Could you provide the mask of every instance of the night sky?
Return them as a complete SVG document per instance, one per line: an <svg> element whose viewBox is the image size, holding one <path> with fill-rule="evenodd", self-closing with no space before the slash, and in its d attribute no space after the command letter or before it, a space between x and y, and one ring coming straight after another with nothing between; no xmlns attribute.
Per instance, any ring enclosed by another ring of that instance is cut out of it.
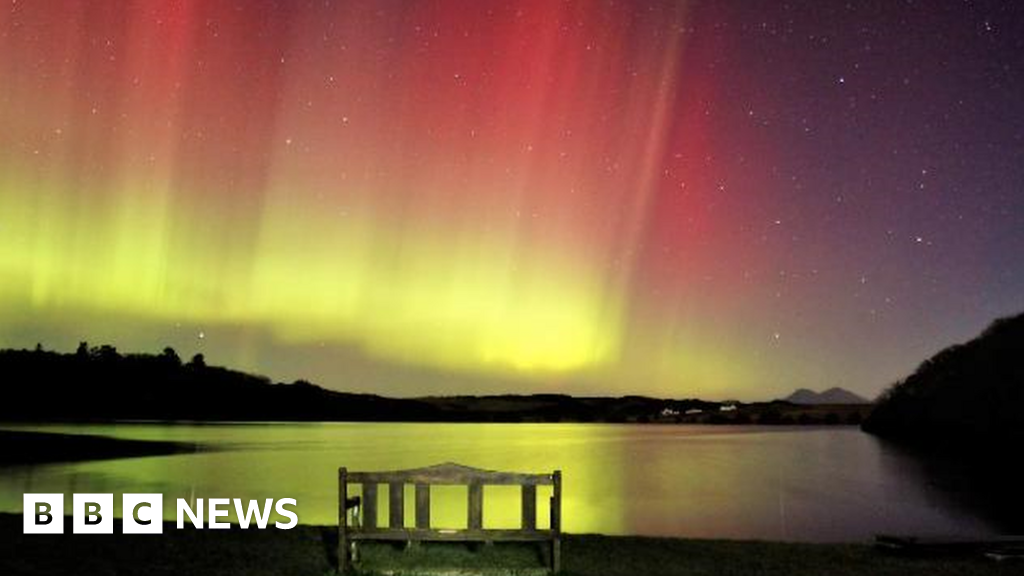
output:
<svg viewBox="0 0 1024 576"><path fill-rule="evenodd" d="M842 386L871 397L937 350L975 335L994 318L1024 310L1024 5L1020 2L492 1L18 1L0 9L0 346L72 349L82 340L152 353L172 344L183 357L202 351L209 362L342 389L402 395L539 391L755 400L785 395L794 388Z"/></svg>

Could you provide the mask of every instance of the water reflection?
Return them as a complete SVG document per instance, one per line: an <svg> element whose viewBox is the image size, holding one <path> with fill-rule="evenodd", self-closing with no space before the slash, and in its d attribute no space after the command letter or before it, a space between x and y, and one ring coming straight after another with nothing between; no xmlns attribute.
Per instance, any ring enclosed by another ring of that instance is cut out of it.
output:
<svg viewBox="0 0 1024 576"><path fill-rule="evenodd" d="M965 514L979 512L1001 534L1024 534L1024 494L1021 489L1024 484L1024 469L1003 450L983 448L972 452L928 450L883 441L879 441L881 462L892 469L888 473L899 473L912 476L927 501L936 507L951 508Z"/></svg>
<svg viewBox="0 0 1024 576"><path fill-rule="evenodd" d="M161 492L168 498L296 498L302 523L335 524L338 465L353 470L385 470L421 467L448 461L489 469L541 472L564 470L564 528L570 532L823 541L865 540L877 532L960 534L992 534L995 528L977 516L971 504L951 498L928 480L935 471L921 465L913 455L896 451L853 428L806 429L682 426L431 424L329 424L217 425L94 425L21 427L56 432L103 434L120 437L195 442L220 449L190 454L0 469L0 510L20 511L23 492L64 492L70 505L72 492L114 492L117 505L122 492ZM519 491L488 487L485 494L485 527L510 527L519 524ZM436 526L465 526L465 489L434 488L431 520ZM547 525L549 489L538 493L538 521ZM173 519L176 510L172 500L165 502L165 517ZM386 499L380 501L381 521L387 517ZM407 523L412 524L413 507L407 506Z"/></svg>

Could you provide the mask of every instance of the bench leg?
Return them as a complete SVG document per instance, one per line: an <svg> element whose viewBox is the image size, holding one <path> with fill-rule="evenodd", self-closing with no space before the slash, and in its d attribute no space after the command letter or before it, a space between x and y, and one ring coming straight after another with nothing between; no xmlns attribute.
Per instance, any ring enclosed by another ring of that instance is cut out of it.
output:
<svg viewBox="0 0 1024 576"><path fill-rule="evenodd" d="M350 573L349 566L349 562L347 546L344 538L342 538L338 548L338 572L341 576L345 576Z"/></svg>
<svg viewBox="0 0 1024 576"><path fill-rule="evenodd" d="M552 542L552 574L558 574L561 570L561 538L555 538Z"/></svg>

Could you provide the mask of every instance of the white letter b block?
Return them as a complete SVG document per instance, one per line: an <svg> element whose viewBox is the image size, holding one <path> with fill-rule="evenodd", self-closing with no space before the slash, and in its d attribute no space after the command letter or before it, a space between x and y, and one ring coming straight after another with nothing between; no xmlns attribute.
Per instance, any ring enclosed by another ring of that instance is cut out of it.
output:
<svg viewBox="0 0 1024 576"><path fill-rule="evenodd" d="M64 521L63 506L64 495L51 493L41 494L24 493L23 498L23 534L62 534Z"/></svg>
<svg viewBox="0 0 1024 576"><path fill-rule="evenodd" d="M114 513L113 502L113 494L73 494L73 534L113 534L113 517Z"/></svg>

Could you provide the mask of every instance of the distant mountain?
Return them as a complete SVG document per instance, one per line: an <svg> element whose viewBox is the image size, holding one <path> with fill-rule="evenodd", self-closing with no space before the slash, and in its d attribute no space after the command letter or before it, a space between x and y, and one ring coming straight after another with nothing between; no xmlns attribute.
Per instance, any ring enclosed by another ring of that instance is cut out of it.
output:
<svg viewBox="0 0 1024 576"><path fill-rule="evenodd" d="M834 387L819 393L805 388L798 389L783 400L794 404L809 405L838 404L868 404L870 401L856 394L842 388Z"/></svg>
<svg viewBox="0 0 1024 576"><path fill-rule="evenodd" d="M863 425L863 430L880 436L930 445L946 444L959 441L980 447L979 440L990 446L1012 446L1012 441L1024 440L1024 313L1016 316L995 321L978 337L964 344L951 346L922 363L914 373L885 392L873 412Z"/></svg>

